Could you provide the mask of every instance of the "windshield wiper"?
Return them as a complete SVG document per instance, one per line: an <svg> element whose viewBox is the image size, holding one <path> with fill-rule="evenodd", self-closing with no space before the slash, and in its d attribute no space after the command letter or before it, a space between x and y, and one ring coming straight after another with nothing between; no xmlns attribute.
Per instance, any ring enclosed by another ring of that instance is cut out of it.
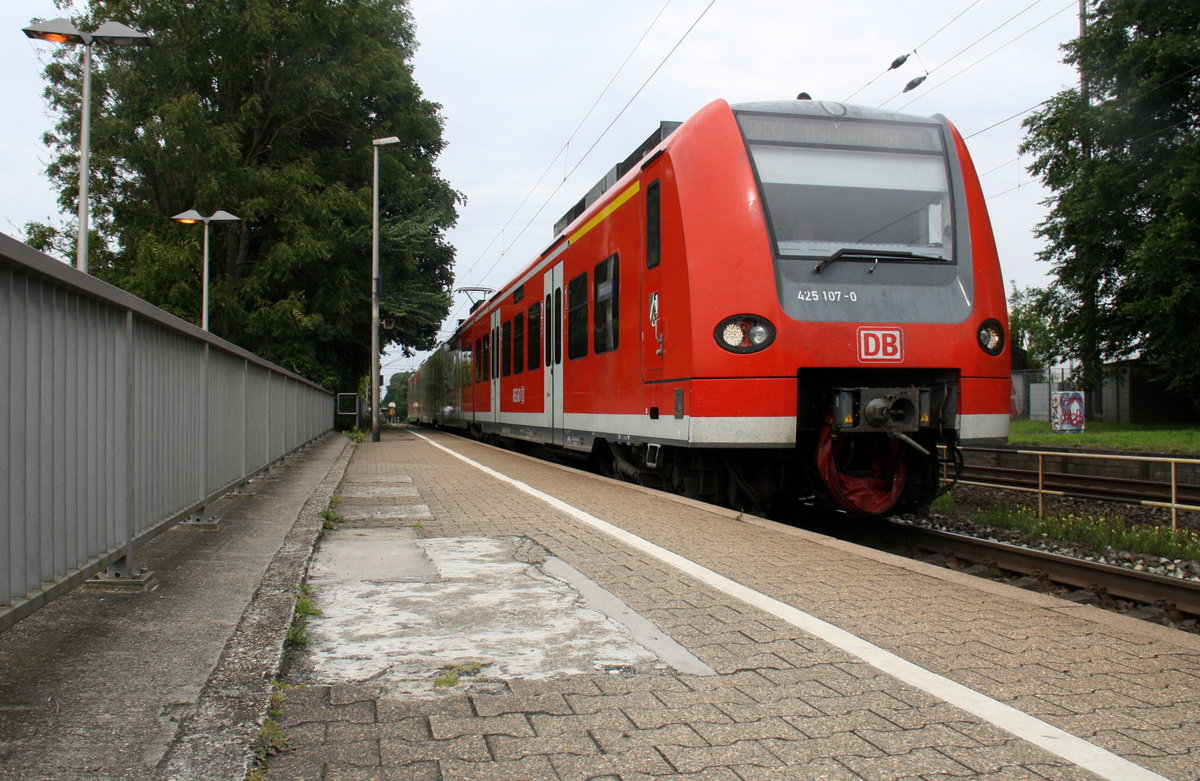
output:
<svg viewBox="0 0 1200 781"><path fill-rule="evenodd" d="M884 258L901 258L945 261L945 257L919 254L907 251L881 250L871 250L848 248L841 248L821 261L813 270L814 273L820 273L831 264L843 258L877 259Z"/></svg>

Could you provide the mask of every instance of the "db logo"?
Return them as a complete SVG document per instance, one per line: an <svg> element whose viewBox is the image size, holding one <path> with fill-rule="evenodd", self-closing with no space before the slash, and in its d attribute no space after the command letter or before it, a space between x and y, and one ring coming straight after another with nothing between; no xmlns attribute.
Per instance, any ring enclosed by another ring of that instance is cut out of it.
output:
<svg viewBox="0 0 1200 781"><path fill-rule="evenodd" d="M903 362L903 342L901 329L895 328L873 328L859 327L858 332L858 357L861 362Z"/></svg>

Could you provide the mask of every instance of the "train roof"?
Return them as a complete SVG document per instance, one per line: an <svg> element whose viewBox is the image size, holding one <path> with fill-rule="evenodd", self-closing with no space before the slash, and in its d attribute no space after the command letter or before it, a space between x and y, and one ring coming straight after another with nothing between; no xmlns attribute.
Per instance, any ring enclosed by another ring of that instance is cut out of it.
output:
<svg viewBox="0 0 1200 781"><path fill-rule="evenodd" d="M899 113L867 106L820 100L795 99L746 102L729 105L733 111L743 111L829 117L843 117L863 120L917 122L928 123L942 121L941 116L927 117ZM676 121L662 121L657 129L624 160L618 163L554 224L554 237L558 236L576 219L580 216L621 178L683 123Z"/></svg>
<svg viewBox="0 0 1200 781"><path fill-rule="evenodd" d="M860 105L821 100L800 99L743 102L728 105L734 112L753 112L858 119L856 120L928 123L940 123L946 120L940 114L931 117L906 114ZM556 241L546 251L553 247L566 228L581 216L625 175L684 123L679 121L661 121L656 129L623 160L615 165L575 204L554 224L554 235ZM471 314L488 304L493 298L478 301L471 309Z"/></svg>
<svg viewBox="0 0 1200 781"><path fill-rule="evenodd" d="M809 100L779 100L748 102L730 104L733 111L743 111L826 117L842 117L865 120L934 123L939 123L944 119L937 114L933 117L905 114L861 105L821 100Z"/></svg>
<svg viewBox="0 0 1200 781"><path fill-rule="evenodd" d="M658 128L625 159L616 165L586 193L584 197L569 209L554 225L554 236L558 236L572 222L580 216L623 176L636 165L654 148L683 124L677 121L661 121Z"/></svg>

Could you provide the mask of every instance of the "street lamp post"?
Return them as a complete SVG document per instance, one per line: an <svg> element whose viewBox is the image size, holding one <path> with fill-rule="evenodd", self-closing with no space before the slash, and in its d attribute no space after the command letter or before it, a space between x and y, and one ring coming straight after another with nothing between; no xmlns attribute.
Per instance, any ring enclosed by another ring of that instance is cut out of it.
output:
<svg viewBox="0 0 1200 781"><path fill-rule="evenodd" d="M371 437L373 442L380 442L379 418L380 406L380 333L379 310L382 281L380 274L379 247L379 147L398 143L400 138L393 136L373 140L372 240L371 345Z"/></svg>
<svg viewBox="0 0 1200 781"><path fill-rule="evenodd" d="M202 327L204 331L209 331L208 306L209 292L209 222L214 221L241 221L238 217L228 212L221 210L216 211L208 217L204 217L193 208L172 217L175 221L185 224L203 223L203 252L202 275Z"/></svg>
<svg viewBox="0 0 1200 781"><path fill-rule="evenodd" d="M58 18L22 29L29 38L83 46L79 176L77 252L76 269L88 273L89 216L88 207L90 151L91 56L93 44L98 42L114 46L149 46L149 36L123 24L111 21L105 22L93 32L81 32L66 18Z"/></svg>

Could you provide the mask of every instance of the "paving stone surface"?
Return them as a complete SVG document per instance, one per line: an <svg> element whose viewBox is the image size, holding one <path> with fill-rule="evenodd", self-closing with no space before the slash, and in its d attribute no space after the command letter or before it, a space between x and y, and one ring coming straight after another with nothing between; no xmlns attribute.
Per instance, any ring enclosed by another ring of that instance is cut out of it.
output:
<svg viewBox="0 0 1200 781"><path fill-rule="evenodd" d="M309 680L304 688L289 689L278 719L295 747L269 760L269 779L641 779L670 776L709 779L883 779L916 778L1089 779L1093 774L913 687L765 612L716 590L430 445L431 439L748 587L828 621L929 670L1021 710L1170 779L1196 779L1200 769L1200 644L1194 636L859 548L840 541L583 474L436 432L387 431L380 443L363 442L350 462L343 485L410 485L418 492L406 502L429 508L416 533L419 538L527 538L598 583L714 669L715 675L680 674L669 669L564 675L547 678L496 677L420 695L396 692L380 681L340 682ZM340 510L379 524L413 527L408 515L386 516L404 504L385 491L344 492Z"/></svg>

